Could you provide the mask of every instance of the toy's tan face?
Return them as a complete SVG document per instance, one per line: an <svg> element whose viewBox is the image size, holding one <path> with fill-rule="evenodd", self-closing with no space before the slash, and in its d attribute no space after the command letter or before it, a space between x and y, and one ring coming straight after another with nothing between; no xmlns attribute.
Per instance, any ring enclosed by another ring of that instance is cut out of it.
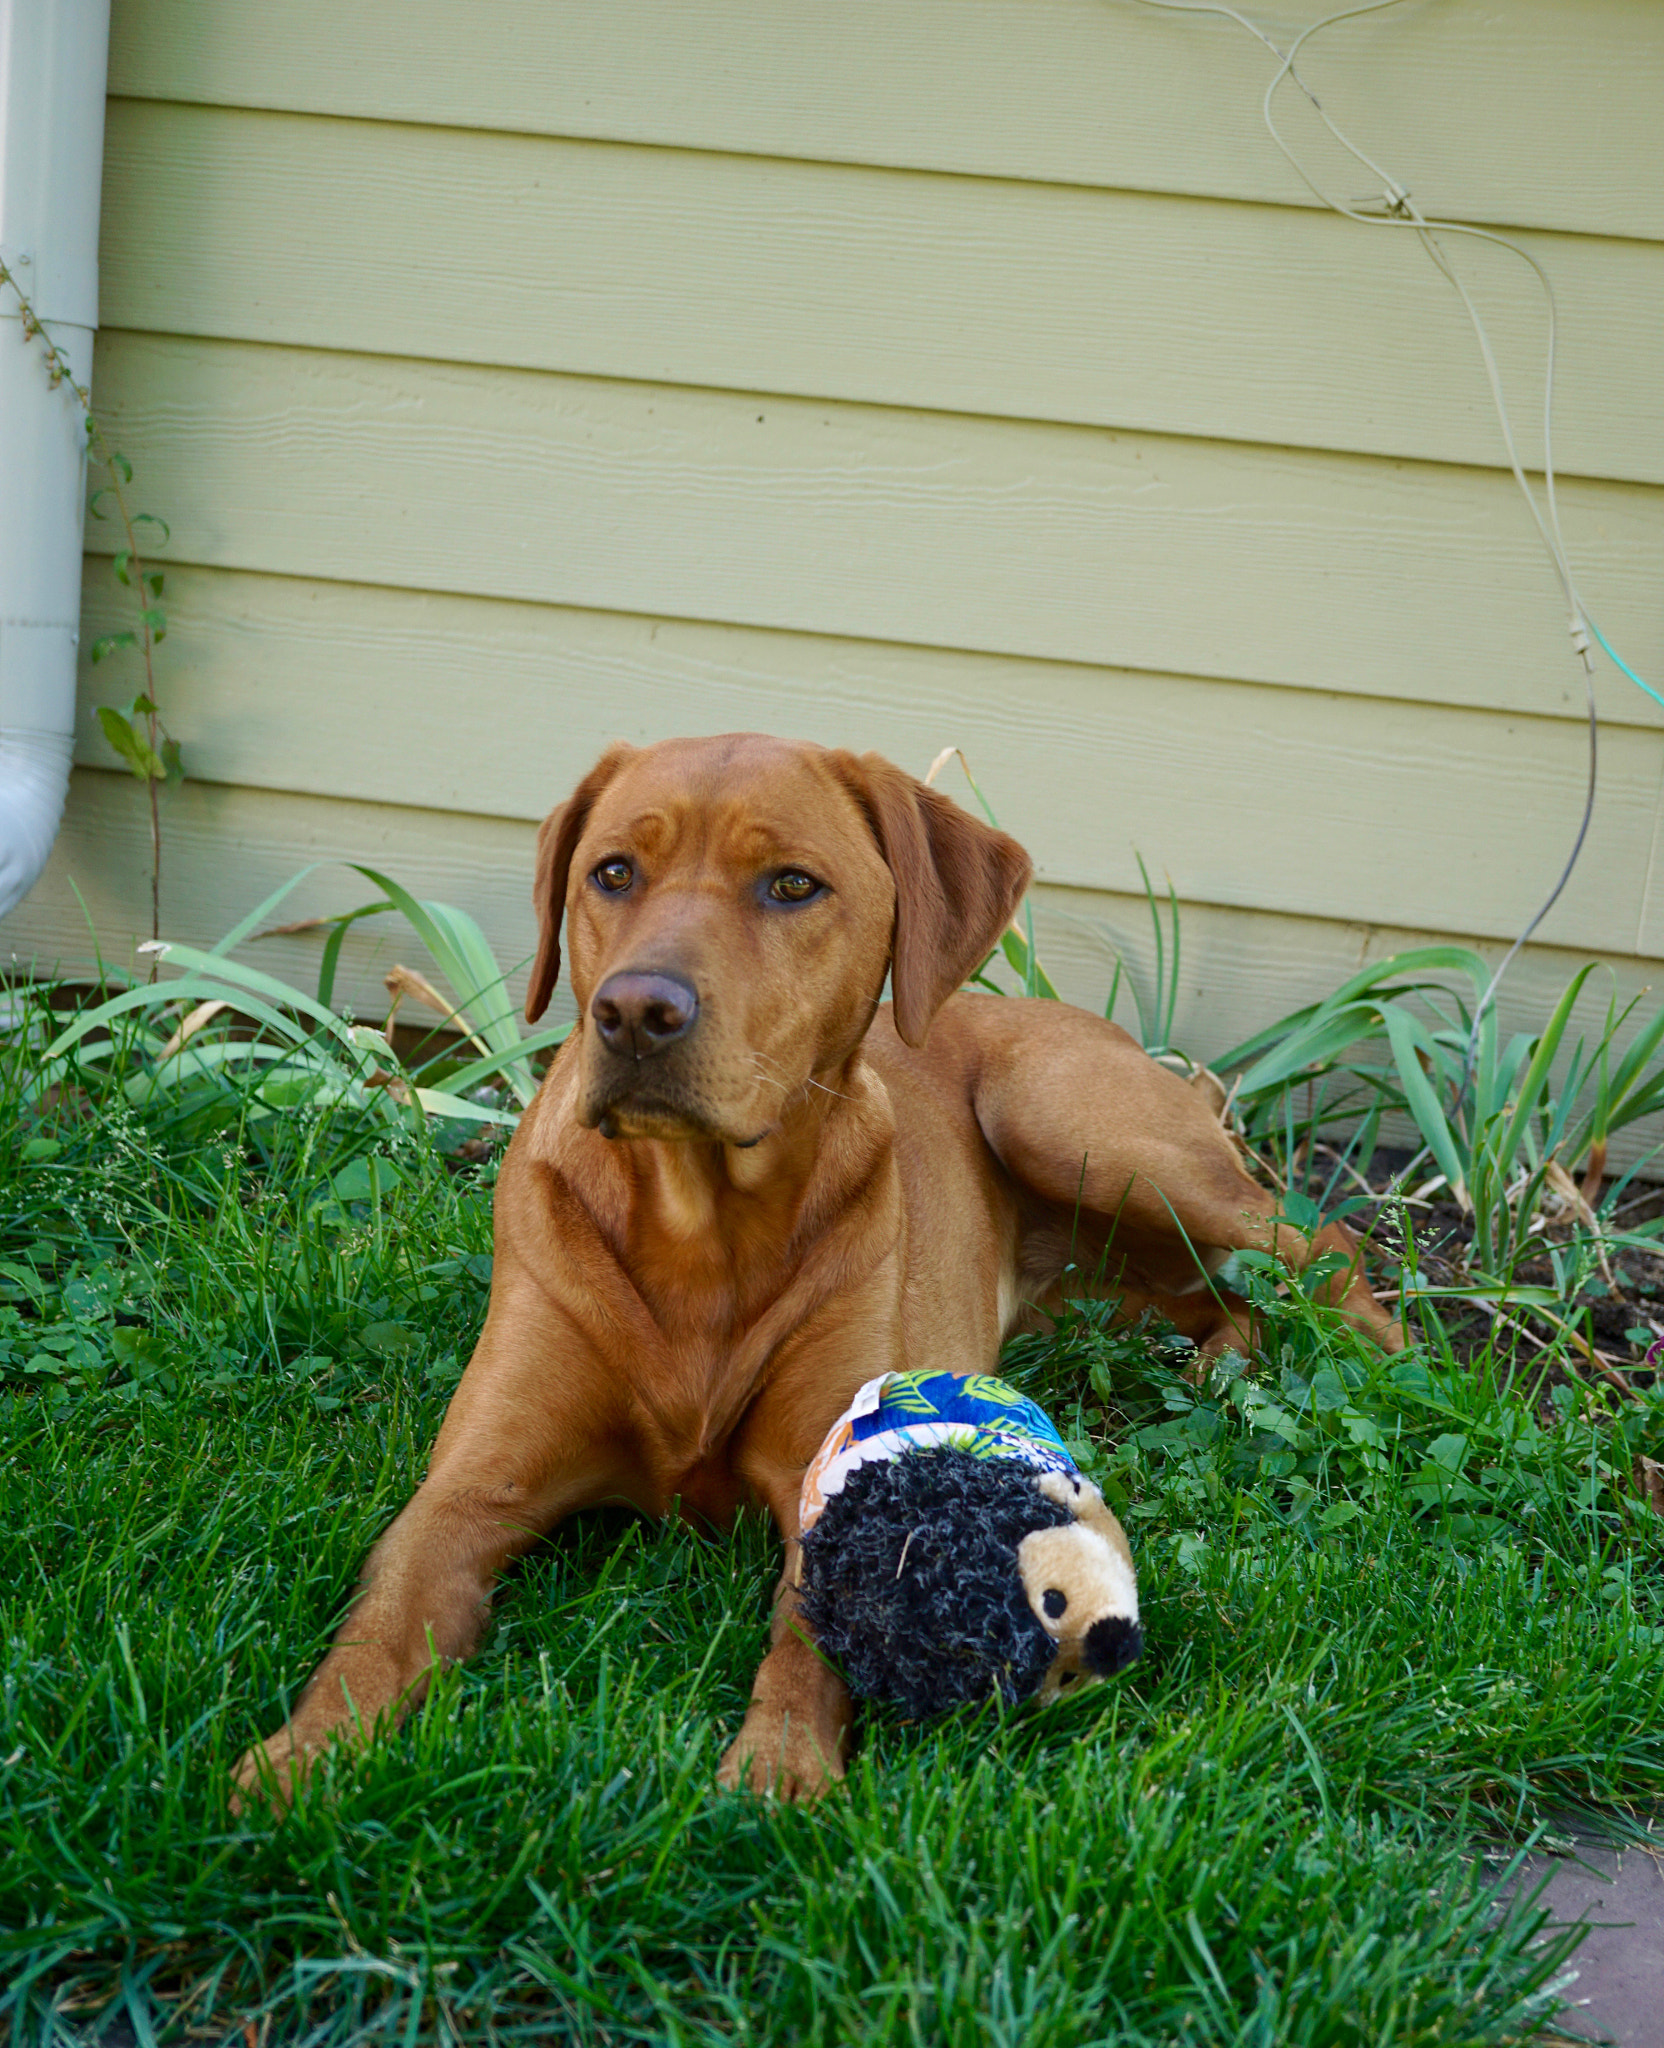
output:
<svg viewBox="0 0 1664 2048"><path fill-rule="evenodd" d="M1142 1650L1136 1582L1129 1545L1119 1522L1091 1482L1048 1472L1038 1482L1041 1491L1076 1517L1066 1525L1031 1532L1018 1546L1019 1567L1029 1605L1058 1650L1040 1686L1039 1697L1044 1704L1084 1683L1110 1676L1136 1661Z"/></svg>

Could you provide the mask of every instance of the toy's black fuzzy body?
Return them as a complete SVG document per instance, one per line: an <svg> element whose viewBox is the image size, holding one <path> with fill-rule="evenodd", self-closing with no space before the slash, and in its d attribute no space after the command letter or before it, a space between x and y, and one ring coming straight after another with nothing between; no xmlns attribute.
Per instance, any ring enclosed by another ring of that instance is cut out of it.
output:
<svg viewBox="0 0 1664 2048"><path fill-rule="evenodd" d="M1067 1525L1072 1514L1039 1491L1034 1468L1015 1458L983 1458L947 1446L913 1451L857 1467L802 1540L801 1610L825 1652L838 1664L853 1695L890 1702L912 1717L924 1717L998 1693L1011 1705L1035 1693L1057 1650L1029 1604L1018 1568L1017 1545L1035 1530Z"/></svg>

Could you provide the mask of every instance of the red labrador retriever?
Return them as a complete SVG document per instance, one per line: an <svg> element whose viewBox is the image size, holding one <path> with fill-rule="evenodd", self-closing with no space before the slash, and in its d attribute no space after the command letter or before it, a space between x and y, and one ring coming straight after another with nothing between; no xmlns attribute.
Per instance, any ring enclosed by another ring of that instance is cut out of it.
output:
<svg viewBox="0 0 1664 2048"><path fill-rule="evenodd" d="M1364 1281L1355 1241L1336 1225L1305 1241L1277 1216L1204 1101L1110 1022L1064 1004L957 992L1007 928L1031 877L1023 848L880 758L743 734L610 750L540 830L535 895L541 933L526 1015L542 1015L556 981L563 918L578 1020L505 1155L496 1192L494 1278L484 1330L440 1430L427 1477L367 1560L360 1598L288 1723L241 1761L238 1785L281 1802L329 1739L399 1718L422 1693L433 1659L465 1657L480 1638L496 1573L572 1511L609 1500L721 1519L749 1500L767 1504L787 1545L769 1649L720 1780L805 1797L841 1773L851 1714L848 1693L796 1621L793 1587L800 1479L823 1436L863 1382L890 1368L986 1372L1023 1314L1054 1299L1065 1263L1103 1272L1130 1312L1151 1305L1207 1349L1249 1342L1247 1309L1209 1281L1234 1248L1271 1249L1292 1262L1338 1247L1350 1265L1329 1284L1344 1312L1386 1346L1402 1340Z"/></svg>

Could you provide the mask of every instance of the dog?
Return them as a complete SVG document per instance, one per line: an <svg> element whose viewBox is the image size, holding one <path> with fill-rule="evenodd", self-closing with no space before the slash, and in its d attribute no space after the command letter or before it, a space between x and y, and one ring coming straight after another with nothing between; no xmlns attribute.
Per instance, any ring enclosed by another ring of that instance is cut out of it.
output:
<svg viewBox="0 0 1664 2048"><path fill-rule="evenodd" d="M1338 1224L1304 1238L1281 1219L1205 1100L1112 1023L1066 1004L961 990L1009 926L1032 875L1022 847L880 757L746 734L611 748L539 831L534 895L540 933L525 1010L541 1017L557 980L563 919L577 1018L503 1158L495 1196L493 1281L482 1334L443 1420L425 1480L367 1559L358 1600L287 1724L241 1759L236 1787L282 1807L328 1742L394 1723L422 1696L434 1660L466 1657L480 1639L496 1574L573 1511L610 1501L722 1522L747 1502L767 1506L787 1550L767 1651L718 1782L806 1799L843 1774L852 1704L796 1612L798 1505L804 1470L859 1386L886 1370L992 1371L1003 1338L1097 1271L1129 1315L1150 1307L1209 1352L1252 1344L1250 1311L1212 1279L1235 1249L1266 1250L1293 1264L1336 1250L1348 1263L1325 1284L1340 1311L1389 1350L1403 1339L1366 1284L1356 1241Z"/></svg>

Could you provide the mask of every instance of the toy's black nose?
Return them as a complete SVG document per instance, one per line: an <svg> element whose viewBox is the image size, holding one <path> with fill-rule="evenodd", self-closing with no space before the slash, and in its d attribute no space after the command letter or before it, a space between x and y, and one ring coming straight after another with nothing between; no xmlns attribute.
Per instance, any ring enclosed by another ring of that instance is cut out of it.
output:
<svg viewBox="0 0 1664 2048"><path fill-rule="evenodd" d="M1113 1676L1140 1658L1143 1646L1141 1630L1137 1622L1121 1617L1103 1617L1091 1625L1083 1640L1083 1661L1089 1670L1101 1677Z"/></svg>
<svg viewBox="0 0 1664 2048"><path fill-rule="evenodd" d="M611 1051L638 1060L652 1056L688 1034L697 1019L699 1005L696 991L678 976L664 973L623 971L607 977L594 996L589 1008L600 1038Z"/></svg>

